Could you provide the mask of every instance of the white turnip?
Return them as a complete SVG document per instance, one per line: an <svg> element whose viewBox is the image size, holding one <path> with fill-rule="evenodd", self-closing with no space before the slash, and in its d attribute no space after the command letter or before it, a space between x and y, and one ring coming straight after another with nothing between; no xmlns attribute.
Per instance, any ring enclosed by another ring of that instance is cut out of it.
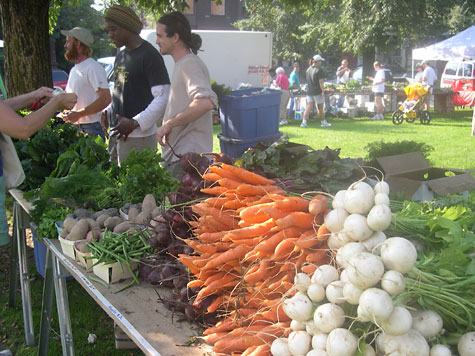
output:
<svg viewBox="0 0 475 356"><path fill-rule="evenodd" d="M389 269L395 270L403 274L409 272L414 266L417 259L417 253L416 249L412 243L408 240L404 238L398 237L392 237L385 240L381 247L381 254L382 260L386 268Z"/></svg>
<svg viewBox="0 0 475 356"><path fill-rule="evenodd" d="M325 289L321 284L317 283L311 283L307 290L307 294L309 298L310 298L312 302L318 303L324 300L325 296Z"/></svg>
<svg viewBox="0 0 475 356"><path fill-rule="evenodd" d="M382 243L386 240L386 236L383 232L379 231L375 231L369 238L361 242L369 252L371 252L374 254L379 256L380 254L381 247Z"/></svg>
<svg viewBox="0 0 475 356"><path fill-rule="evenodd" d="M381 204L373 206L367 216L367 223L370 229L374 231L382 231L386 230L389 226L391 222L391 212L390 207L386 205Z"/></svg>
<svg viewBox="0 0 475 356"><path fill-rule="evenodd" d="M411 329L408 333L403 335L395 336L389 334L385 334L384 341L384 348L385 354L390 355L397 352L401 355L408 356L429 356L430 349L428 344L426 340L420 333L415 330Z"/></svg>
<svg viewBox="0 0 475 356"><path fill-rule="evenodd" d="M420 310L413 313L413 317L412 328L420 333L423 337L428 338L436 336L442 331L443 325L443 321L440 315L436 311L432 310Z"/></svg>
<svg viewBox="0 0 475 356"><path fill-rule="evenodd" d="M317 283L325 287L330 283L334 281L339 279L339 274L336 268L331 265L327 264L326 265L322 265L317 268L313 274L311 278L311 282L313 283Z"/></svg>
<svg viewBox="0 0 475 356"><path fill-rule="evenodd" d="M405 281L404 276L399 272L394 270L390 270L385 272L381 279L381 287L392 296L397 295L401 293L405 290Z"/></svg>
<svg viewBox="0 0 475 356"><path fill-rule="evenodd" d="M298 292L293 296L294 297L284 300L283 305L283 310L291 319L303 322L310 320L313 312L313 305L311 300L304 293Z"/></svg>
<svg viewBox="0 0 475 356"><path fill-rule="evenodd" d="M379 326L382 328L385 333L393 335L402 335L407 333L411 329L412 323L412 317L410 312L406 308L399 306L395 306L393 311L388 318L384 320L378 321Z"/></svg>
<svg viewBox="0 0 475 356"><path fill-rule="evenodd" d="M367 214L373 205L374 197L374 191L372 187L368 184L364 182L356 182L351 185L347 190L344 197L344 208L351 214Z"/></svg>
<svg viewBox="0 0 475 356"><path fill-rule="evenodd" d="M460 356L471 356L475 355L475 332L469 332L462 335L458 342L457 347Z"/></svg>
<svg viewBox="0 0 475 356"><path fill-rule="evenodd" d="M318 328L317 328L312 318L305 323L306 328L305 329L305 330L308 334L312 336L316 333L318 333L320 332Z"/></svg>
<svg viewBox="0 0 475 356"><path fill-rule="evenodd" d="M315 311L313 318L316 325L319 330L324 333L328 333L334 329L342 326L345 320L345 313L343 309L339 306L335 304L331 303L326 303L319 306Z"/></svg>
<svg viewBox="0 0 475 356"><path fill-rule="evenodd" d="M388 195L383 193L376 193L374 199L374 205L385 205L389 206L390 204L390 200Z"/></svg>
<svg viewBox="0 0 475 356"><path fill-rule="evenodd" d="M358 342L356 338L348 329L340 328L336 328L329 333L327 340L326 346L326 350L329 356L352 356L356 351L358 346Z"/></svg>
<svg viewBox="0 0 475 356"><path fill-rule="evenodd" d="M346 269L344 269L340 271L340 281L342 281L344 283L350 282L349 281Z"/></svg>
<svg viewBox="0 0 475 356"><path fill-rule="evenodd" d="M288 340L288 344L289 350L292 355L305 355L310 350L312 337L305 331L292 331L289 335Z"/></svg>
<svg viewBox="0 0 475 356"><path fill-rule="evenodd" d="M338 304L342 304L346 302L345 301L343 294L343 289L344 283L339 280L338 281L334 281L329 284L326 288L325 292L327 300L332 303Z"/></svg>
<svg viewBox="0 0 475 356"><path fill-rule="evenodd" d="M294 278L294 284L298 291L302 292L306 292L311 282L311 278L305 273L297 273Z"/></svg>
<svg viewBox="0 0 475 356"><path fill-rule="evenodd" d="M346 190L339 190L335 195L333 200L332 203L332 208L335 209L340 208L344 208L344 198L346 194Z"/></svg>
<svg viewBox="0 0 475 356"><path fill-rule="evenodd" d="M333 233L337 233L343 229L343 225L345 220L349 215L347 211L345 209L341 208L337 208L332 210L326 215L324 219L326 227Z"/></svg>
<svg viewBox="0 0 475 356"><path fill-rule="evenodd" d="M368 252L360 252L349 259L347 268L346 269L349 281L359 288L364 290L365 289L376 285L380 280L384 273L384 266L379 257Z"/></svg>
<svg viewBox="0 0 475 356"><path fill-rule="evenodd" d="M359 299L363 291L363 290L357 287L353 284L351 282L347 282L344 284L343 291L343 296L346 302L353 305L358 305L359 303Z"/></svg>
<svg viewBox="0 0 475 356"><path fill-rule="evenodd" d="M363 244L358 242L350 242L343 246L339 249L338 250L336 254L336 260L339 266L345 268L346 268L348 264L348 260L359 252L367 251Z"/></svg>
<svg viewBox="0 0 475 356"><path fill-rule="evenodd" d="M292 356L292 355L289 349L288 342L287 338L277 338L272 342L270 351L273 356Z"/></svg>
<svg viewBox="0 0 475 356"><path fill-rule="evenodd" d="M317 349L326 350L326 342L329 334L325 333L318 332L313 335L311 344L313 349Z"/></svg>
<svg viewBox="0 0 475 356"><path fill-rule="evenodd" d="M373 188L376 194L381 193L388 195L389 195L390 191L390 188L387 182L385 181L378 181Z"/></svg>
<svg viewBox="0 0 475 356"><path fill-rule="evenodd" d="M343 246L339 241L338 238L338 233L331 233L327 241L328 246L331 251L336 251Z"/></svg>
<svg viewBox="0 0 475 356"><path fill-rule="evenodd" d="M290 324L290 328L294 331L301 330L306 330L306 326L305 322L301 322L296 320L292 320Z"/></svg>
<svg viewBox="0 0 475 356"><path fill-rule="evenodd" d="M360 297L359 302L358 308L361 308L363 312L371 317L371 321L381 321L387 319L394 310L394 306L391 298L389 294L383 290L378 288L370 288L365 290L364 290Z"/></svg>
<svg viewBox="0 0 475 356"><path fill-rule="evenodd" d="M328 356L328 354L325 350L321 349L312 349L314 350L310 350L305 356Z"/></svg>
<svg viewBox="0 0 475 356"><path fill-rule="evenodd" d="M445 345L439 344L435 344L437 345L433 345L430 350L430 356L452 356L452 352L451 352L450 348Z"/></svg>
<svg viewBox="0 0 475 356"><path fill-rule="evenodd" d="M345 220L343 230L346 235L353 241L363 241L370 237L374 232L368 225L367 219L364 215L358 214L350 214Z"/></svg>

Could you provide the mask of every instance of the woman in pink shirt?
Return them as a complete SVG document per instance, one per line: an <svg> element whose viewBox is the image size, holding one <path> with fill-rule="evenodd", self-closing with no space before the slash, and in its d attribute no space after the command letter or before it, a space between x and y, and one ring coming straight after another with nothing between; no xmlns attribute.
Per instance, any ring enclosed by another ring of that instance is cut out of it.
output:
<svg viewBox="0 0 475 356"><path fill-rule="evenodd" d="M285 70L281 67L277 67L276 72L277 76L274 82L275 87L281 90L282 94L281 93L280 110L280 125L287 124L287 105L289 101L290 97L289 88L289 80L285 73Z"/></svg>

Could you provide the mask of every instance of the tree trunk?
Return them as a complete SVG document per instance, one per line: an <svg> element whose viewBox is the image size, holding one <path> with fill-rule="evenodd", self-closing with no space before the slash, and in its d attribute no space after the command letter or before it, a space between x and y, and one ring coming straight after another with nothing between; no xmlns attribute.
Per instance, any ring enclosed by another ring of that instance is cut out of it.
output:
<svg viewBox="0 0 475 356"><path fill-rule="evenodd" d="M6 90L9 97L29 92L41 86L47 86L52 87L49 41L49 6L50 0L0 0L0 9L4 38Z"/></svg>
<svg viewBox="0 0 475 356"><path fill-rule="evenodd" d="M375 73L374 69L373 64L375 60L375 51L374 46L373 48L367 49L363 54L363 80L362 78L363 82L365 77L370 76L374 77Z"/></svg>

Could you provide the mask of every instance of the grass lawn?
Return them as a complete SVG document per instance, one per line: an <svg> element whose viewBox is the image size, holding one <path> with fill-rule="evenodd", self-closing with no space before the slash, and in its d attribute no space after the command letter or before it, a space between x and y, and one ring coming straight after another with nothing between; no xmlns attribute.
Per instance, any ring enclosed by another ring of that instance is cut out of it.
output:
<svg viewBox="0 0 475 356"><path fill-rule="evenodd" d="M351 119L328 117L328 121L332 124L332 128L321 128L319 120L313 119L309 121L309 127L305 129L299 127L301 121L293 120L289 124L278 128L282 133L288 135L291 142L305 144L316 149L322 149L326 146L332 149L341 148L340 157L365 158L367 154L365 147L368 143L377 141L394 142L406 140L430 144L434 149L429 157L432 166L448 168L475 169L475 136L471 136L472 110L464 109L451 114L441 114L431 113L432 118L429 125L423 125L417 120L411 124L404 122L400 125L394 125L391 120L391 113L386 113L384 121L371 121L369 117L362 117ZM222 130L218 124L215 128L214 152L220 152L219 140L215 136Z"/></svg>

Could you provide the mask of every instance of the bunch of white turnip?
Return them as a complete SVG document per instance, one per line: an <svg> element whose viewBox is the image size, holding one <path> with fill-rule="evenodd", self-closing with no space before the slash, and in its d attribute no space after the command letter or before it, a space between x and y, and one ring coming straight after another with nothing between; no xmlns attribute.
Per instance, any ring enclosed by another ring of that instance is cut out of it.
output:
<svg viewBox="0 0 475 356"><path fill-rule="evenodd" d="M296 275L294 283L298 292L292 297L283 301L283 310L292 319L291 326L292 331L288 337L276 339L272 344L271 350L272 356L353 356L359 350L362 355L418 356L446 356L453 355L447 346L439 344L430 347L427 340L441 334L443 327L442 317L434 310L418 310L401 305L394 305L391 298L405 291L405 274L413 269L417 259L417 250L409 240L399 237L387 238L383 231L390 226L391 212L389 205L389 185L382 180L373 187L361 180L336 194L332 203L333 209L325 216L325 224L331 232L328 244L335 257L336 265L320 265L311 276L301 272ZM378 332L367 339L376 340L370 345L360 341L351 331L352 322L343 309L345 302L358 307L355 321L375 324ZM460 356L475 355L475 333L467 333L461 339L458 346Z"/></svg>

